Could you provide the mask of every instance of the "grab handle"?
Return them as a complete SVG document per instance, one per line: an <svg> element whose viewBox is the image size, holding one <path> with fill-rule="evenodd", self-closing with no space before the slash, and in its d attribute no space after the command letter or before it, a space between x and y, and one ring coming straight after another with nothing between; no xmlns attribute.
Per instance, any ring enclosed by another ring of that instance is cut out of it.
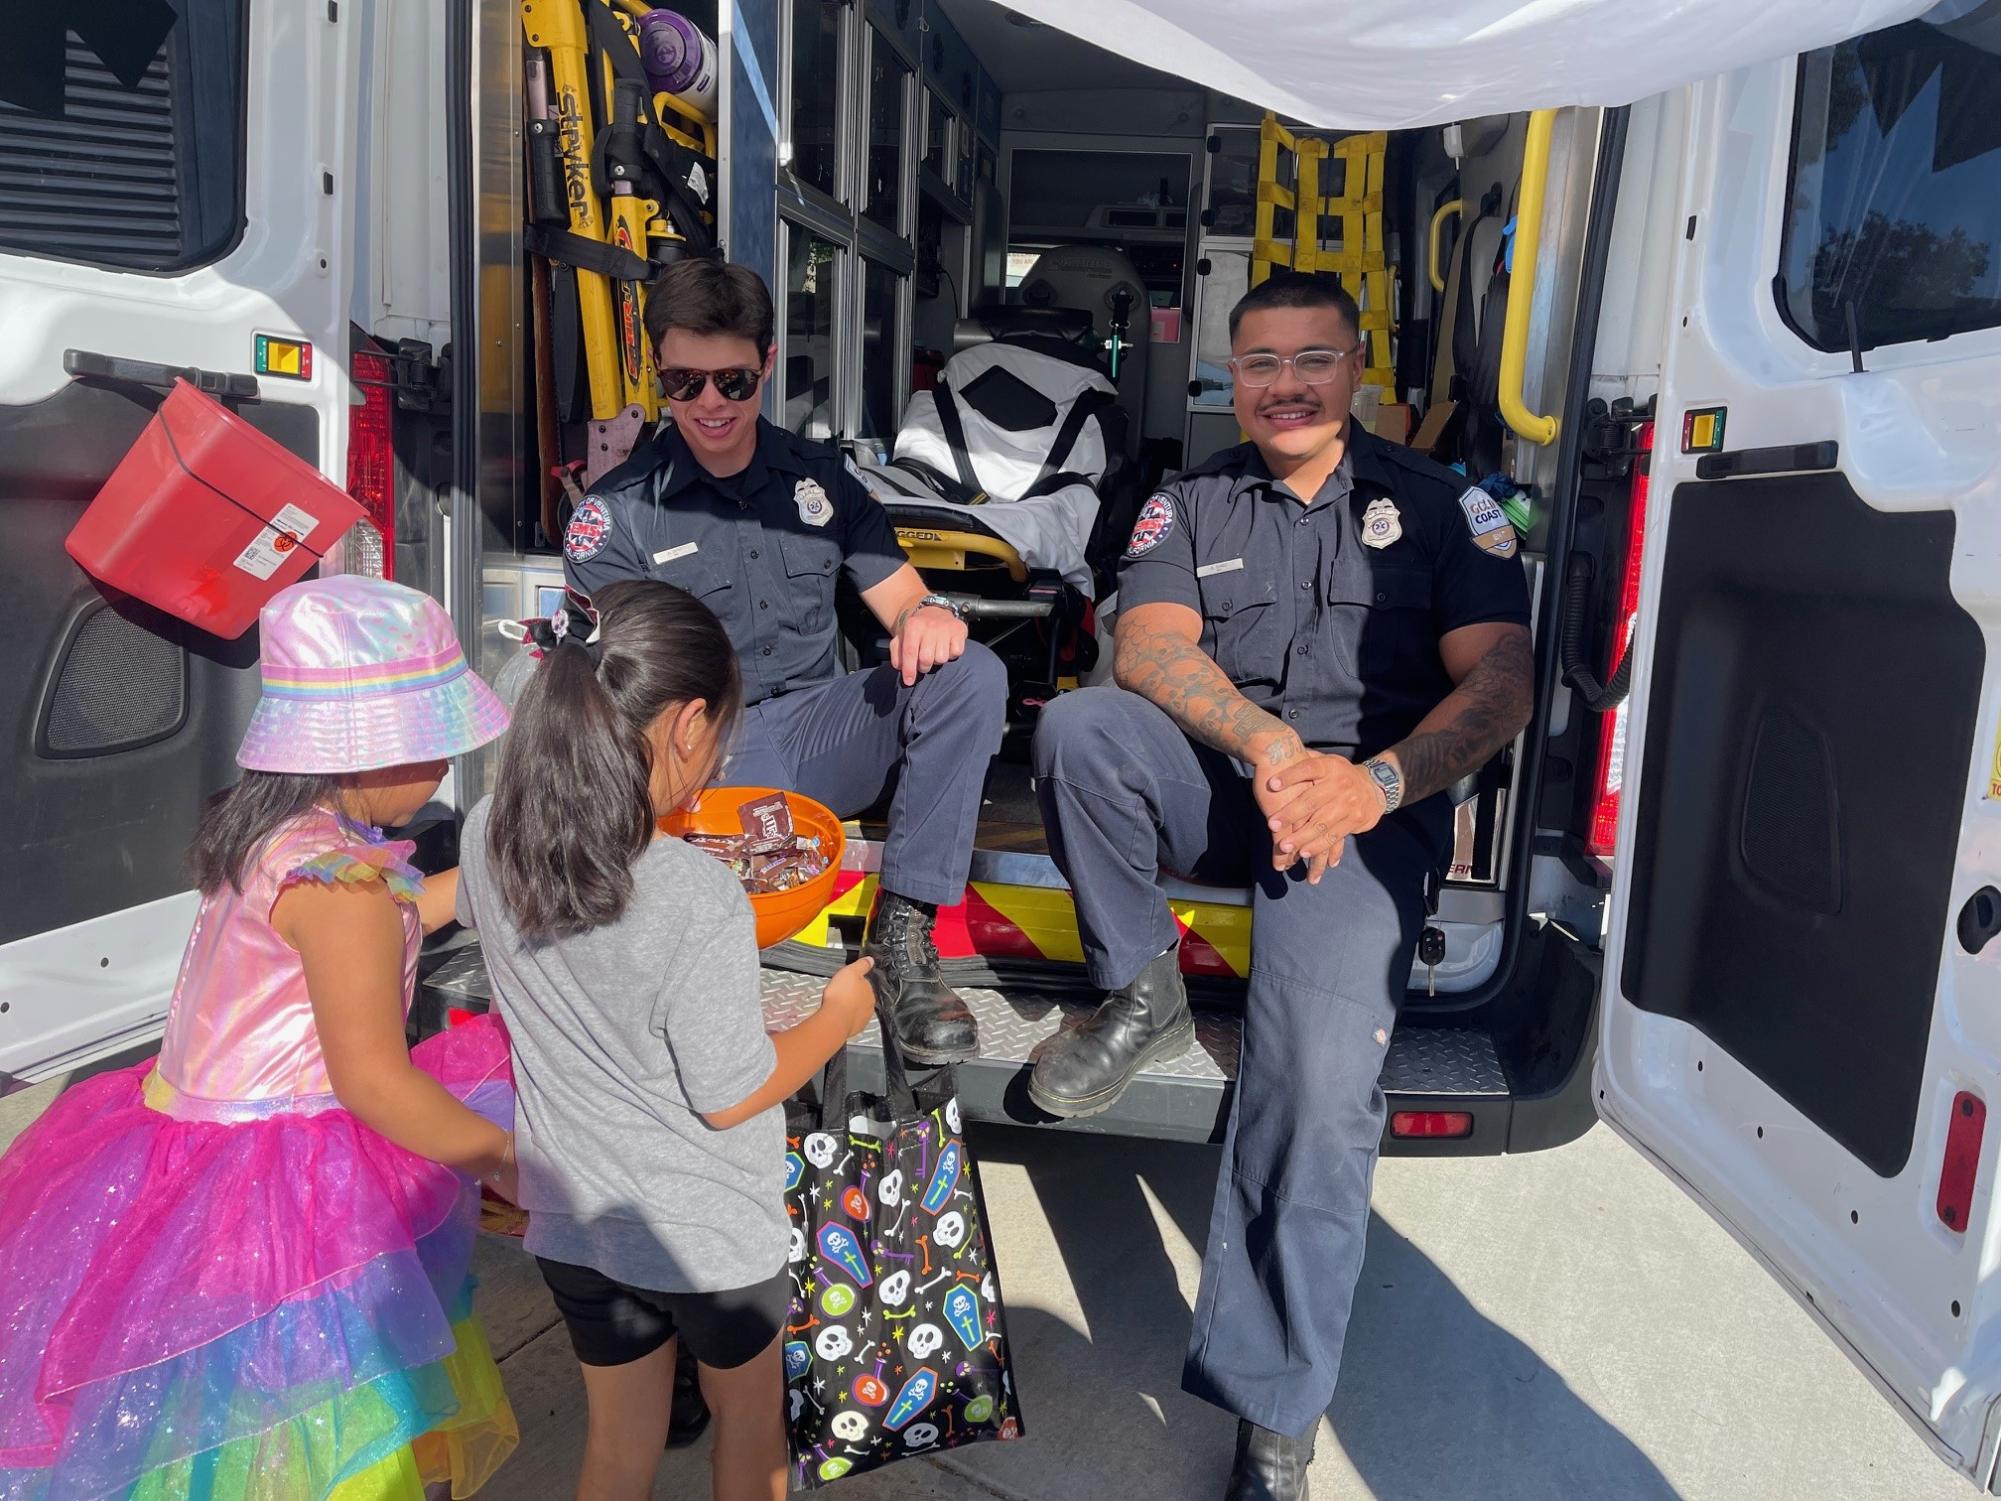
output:
<svg viewBox="0 0 2001 1501"><path fill-rule="evenodd" d="M1440 268L1440 253L1444 221L1450 216L1463 216L1466 207L1464 199L1455 199L1442 204L1436 209L1431 219L1429 231L1428 274L1433 292L1443 293L1446 283Z"/></svg>
<svg viewBox="0 0 2001 1501"><path fill-rule="evenodd" d="M1498 396L1499 410L1510 428L1528 442L1547 446L1555 441L1560 425L1557 417L1529 411L1523 393L1542 218L1555 110L1545 109L1531 112L1527 126L1514 236L1513 261L1504 327Z"/></svg>

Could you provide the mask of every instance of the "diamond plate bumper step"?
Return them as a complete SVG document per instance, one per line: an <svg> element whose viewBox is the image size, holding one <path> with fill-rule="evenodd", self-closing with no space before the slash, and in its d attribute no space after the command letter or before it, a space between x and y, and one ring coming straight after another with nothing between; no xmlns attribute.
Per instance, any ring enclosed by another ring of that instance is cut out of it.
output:
<svg viewBox="0 0 2001 1501"><path fill-rule="evenodd" d="M1044 1040L1088 1015L1093 1006L1072 992L1044 994L1025 984L1005 995L988 988L961 989L978 1022L982 1056L958 1067L961 1107L975 1119L1113 1134L1200 1141L1220 1139L1239 1058L1241 1019L1234 1011L1198 1008L1195 1043L1178 1058L1162 1060L1140 1074L1112 1111L1083 1121L1055 1122L1030 1102L1025 1087L1035 1050ZM1448 1144L1455 1150L1497 1151L1507 1135L1510 1088L1491 1034L1479 1027L1405 1024L1393 1034L1381 1081L1390 1109L1452 1109L1473 1113L1478 1147L1465 1140ZM492 994L479 946L473 941L445 952L420 980L419 1027L442 1026L447 1008L484 1010ZM817 1008L823 979L768 968L762 972L767 1022L777 1029L793 1025ZM872 1032L852 1044L851 1077L856 1088L879 1089L882 1075L881 1040ZM1386 1150L1404 1150L1406 1143L1385 1141Z"/></svg>

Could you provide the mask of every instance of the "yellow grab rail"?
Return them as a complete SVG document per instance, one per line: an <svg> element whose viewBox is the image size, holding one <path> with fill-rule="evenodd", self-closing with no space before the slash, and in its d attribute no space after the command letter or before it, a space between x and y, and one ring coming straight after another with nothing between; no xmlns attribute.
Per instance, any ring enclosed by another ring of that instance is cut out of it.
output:
<svg viewBox="0 0 2001 1501"><path fill-rule="evenodd" d="M1441 204L1431 218L1429 231L1428 274L1430 284L1434 292L1443 293L1446 283L1439 262L1443 225L1448 216L1456 215L1463 216L1466 204L1462 198Z"/></svg>
<svg viewBox="0 0 2001 1501"><path fill-rule="evenodd" d="M1523 394L1539 247L1539 239L1549 162L1554 110L1546 109L1530 113L1526 133L1515 226L1510 288L1504 325L1498 399L1502 419L1524 440L1543 446L1554 442L1560 428L1557 417L1529 412Z"/></svg>

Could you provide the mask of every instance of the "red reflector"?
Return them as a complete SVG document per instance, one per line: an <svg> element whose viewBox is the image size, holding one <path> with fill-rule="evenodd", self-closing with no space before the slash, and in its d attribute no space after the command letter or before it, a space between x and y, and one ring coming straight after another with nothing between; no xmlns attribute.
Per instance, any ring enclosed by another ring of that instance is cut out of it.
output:
<svg viewBox="0 0 2001 1501"><path fill-rule="evenodd" d="M395 544L392 366L386 355L358 350L353 357L352 375L364 400L350 410L347 491L367 512L366 526L374 531L371 537L359 526L350 545L356 570L392 579Z"/></svg>
<svg viewBox="0 0 2001 1501"><path fill-rule="evenodd" d="M1634 465L1629 494L1629 528L1620 597L1606 668L1608 680L1630 645L1638 613L1651 453L1654 443L1654 423L1644 422L1634 435L1640 454ZM1601 718L1598 787L1587 845L1592 855L1608 857L1614 852L1628 752L1627 738L1628 706L1624 701Z"/></svg>
<svg viewBox="0 0 2001 1501"><path fill-rule="evenodd" d="M1937 1212L1942 1222L1954 1231L1963 1234L1966 1229L1974 1190L1987 1110L1984 1102L1970 1092L1962 1091L1956 1095L1951 1108L1951 1118L1940 1173Z"/></svg>
<svg viewBox="0 0 2001 1501"><path fill-rule="evenodd" d="M1391 1117L1391 1135L1400 1138L1465 1138L1472 1134L1473 1116L1466 1112L1394 1112Z"/></svg>

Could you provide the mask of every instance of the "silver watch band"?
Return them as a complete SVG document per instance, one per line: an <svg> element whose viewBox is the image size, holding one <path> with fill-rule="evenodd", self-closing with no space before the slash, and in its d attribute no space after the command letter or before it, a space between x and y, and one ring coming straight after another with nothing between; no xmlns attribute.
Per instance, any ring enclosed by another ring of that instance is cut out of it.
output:
<svg viewBox="0 0 2001 1501"><path fill-rule="evenodd" d="M1364 766L1383 793L1386 812L1395 812L1402 802L1404 788L1401 774L1395 766L1380 757L1374 757L1365 762Z"/></svg>
<svg viewBox="0 0 2001 1501"><path fill-rule="evenodd" d="M963 621L964 617L960 608L949 596L933 593L921 597L915 608L934 606L948 610L955 618Z"/></svg>

